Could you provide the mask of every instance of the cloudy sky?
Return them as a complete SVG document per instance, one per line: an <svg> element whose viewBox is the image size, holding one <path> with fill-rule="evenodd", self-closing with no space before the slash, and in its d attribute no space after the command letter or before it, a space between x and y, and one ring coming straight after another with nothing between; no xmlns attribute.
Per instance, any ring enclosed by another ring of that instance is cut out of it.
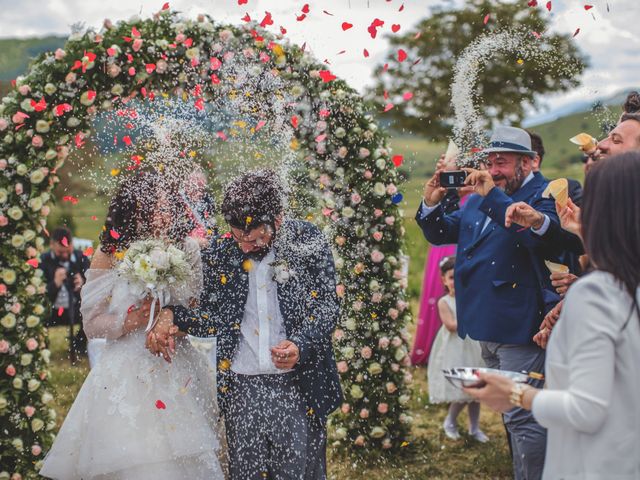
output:
<svg viewBox="0 0 640 480"><path fill-rule="evenodd" d="M384 57L387 46L384 34L391 34L391 24L400 24L400 32L408 30L418 20L428 15L431 6L455 4L461 0L249 0L240 6L237 0L171 0L169 6L194 18L199 13L208 13L221 22L239 23L246 12L254 19L261 20L266 10L272 13L274 21L273 30L277 31L282 24L288 31L287 36L294 42L307 45L320 60L329 60L332 71L360 90L373 81L374 68ZM554 30L572 34L580 27L576 40L580 48L590 57L591 67L583 77L583 86L566 95L545 98L545 103L552 109L576 100L605 96L623 88L635 86L640 88L640 37L638 26L640 22L640 0L552 0L552 11L548 13ZM49 34L69 34L71 25L79 22L98 28L104 19L127 19L134 15L147 16L161 8L164 0L44 0L0 0L0 37L25 37ZM384 26L374 41L365 30L375 17L386 21ZM310 4L310 12L302 23L295 20L305 2ZM340 25L345 21L355 25L345 33ZM362 52L366 48L371 55L365 59ZM540 8L544 9L545 0L539 0ZM587 12L584 5L593 5Z"/></svg>

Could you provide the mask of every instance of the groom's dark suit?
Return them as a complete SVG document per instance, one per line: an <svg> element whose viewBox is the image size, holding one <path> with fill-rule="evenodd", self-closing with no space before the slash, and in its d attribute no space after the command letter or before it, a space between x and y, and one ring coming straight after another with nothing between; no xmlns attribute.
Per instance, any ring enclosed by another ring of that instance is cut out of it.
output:
<svg viewBox="0 0 640 480"><path fill-rule="evenodd" d="M324 425L328 415L341 404L342 394L331 341L332 333L339 315L339 303L335 289L335 269L331 251L325 239L316 226L305 221L289 220L283 223L274 244L275 264L285 266L291 275L288 281L278 282L277 295L287 337L300 349L300 359L294 370L296 379L309 409L309 415L314 414ZM249 288L248 275L244 268L244 255L232 238L217 237L202 253L204 284L199 307L193 310L174 306L174 323L183 331L198 337L217 336L218 388L218 400L223 413L228 409L231 369L231 364L238 349L241 323L243 319Z"/></svg>

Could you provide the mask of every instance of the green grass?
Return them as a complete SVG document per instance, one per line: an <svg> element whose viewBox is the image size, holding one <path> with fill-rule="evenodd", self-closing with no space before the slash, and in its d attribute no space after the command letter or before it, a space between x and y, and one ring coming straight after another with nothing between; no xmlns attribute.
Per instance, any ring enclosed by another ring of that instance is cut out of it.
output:
<svg viewBox="0 0 640 480"><path fill-rule="evenodd" d="M414 368L415 386L410 414L415 418L412 441L401 454L383 456L365 461L350 458L329 448L328 455L328 475L330 480L389 480L437 478L460 479L484 479L511 478L511 467L508 449L500 416L486 409L481 411L481 427L492 440L487 444L479 444L466 435L467 416L466 411L461 414L459 422L462 439L458 441L450 441L444 436L441 426L447 412L445 405L429 405L427 392L426 373L425 368ZM87 359L81 358L74 366L70 363L67 351L67 340L68 330L64 327L54 327L49 330L49 339L52 356L50 368L51 382L55 389L54 407L58 415L57 419L59 427L89 371Z"/></svg>

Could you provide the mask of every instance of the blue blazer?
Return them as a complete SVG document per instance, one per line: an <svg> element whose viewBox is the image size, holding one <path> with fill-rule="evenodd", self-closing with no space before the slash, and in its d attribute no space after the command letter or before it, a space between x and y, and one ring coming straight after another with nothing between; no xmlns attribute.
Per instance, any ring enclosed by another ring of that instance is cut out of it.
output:
<svg viewBox="0 0 640 480"><path fill-rule="evenodd" d="M440 205L424 219L420 218L420 210L416 218L427 240L434 245L457 243L458 247L454 274L456 290L458 333L463 339L466 335L476 340L512 344L530 344L542 321L546 308L545 292L553 292L546 270L541 249L549 244L548 234L540 236L515 224L507 229L504 225L505 211L513 202L524 201L549 217L552 223L559 224L553 199L544 199L540 195L544 181L543 176L536 176L510 197L498 188L494 188L485 198L474 193L460 210L446 215ZM482 230L488 216L492 221Z"/></svg>
<svg viewBox="0 0 640 480"><path fill-rule="evenodd" d="M301 391L307 402L310 414L314 414L324 423L328 415L342 403L342 393L332 346L332 334L339 316L340 306L336 293L335 270L332 253L324 237L315 225L302 221L291 220L284 222L277 236L287 238L281 246L277 240L274 244L275 262L283 262L296 274L284 283L278 283L277 289L279 304L287 336L300 349L300 359L295 368ZM202 253L204 284L199 305L195 310L174 306L174 322L182 331L198 337L217 337L217 366L218 400L221 410L225 413L230 385L230 367L239 344L240 325L243 319L249 288L248 274L242 267L244 256L233 239L216 237ZM309 246L317 247L311 251Z"/></svg>

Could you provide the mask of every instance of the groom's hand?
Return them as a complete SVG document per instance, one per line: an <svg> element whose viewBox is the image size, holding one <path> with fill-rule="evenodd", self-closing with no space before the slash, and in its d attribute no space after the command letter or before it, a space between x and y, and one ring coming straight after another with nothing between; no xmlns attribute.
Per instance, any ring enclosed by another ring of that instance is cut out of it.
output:
<svg viewBox="0 0 640 480"><path fill-rule="evenodd" d="M167 362L171 363L171 357L175 352L175 346L174 335L178 333L178 329L173 323L173 312L169 309L162 309L157 322L153 329L148 333L145 345L148 350L154 354L161 355Z"/></svg>
<svg viewBox="0 0 640 480"><path fill-rule="evenodd" d="M284 340L276 346L271 348L271 354L272 360L275 366L280 369L293 369L299 359L299 348L292 342L288 340Z"/></svg>

